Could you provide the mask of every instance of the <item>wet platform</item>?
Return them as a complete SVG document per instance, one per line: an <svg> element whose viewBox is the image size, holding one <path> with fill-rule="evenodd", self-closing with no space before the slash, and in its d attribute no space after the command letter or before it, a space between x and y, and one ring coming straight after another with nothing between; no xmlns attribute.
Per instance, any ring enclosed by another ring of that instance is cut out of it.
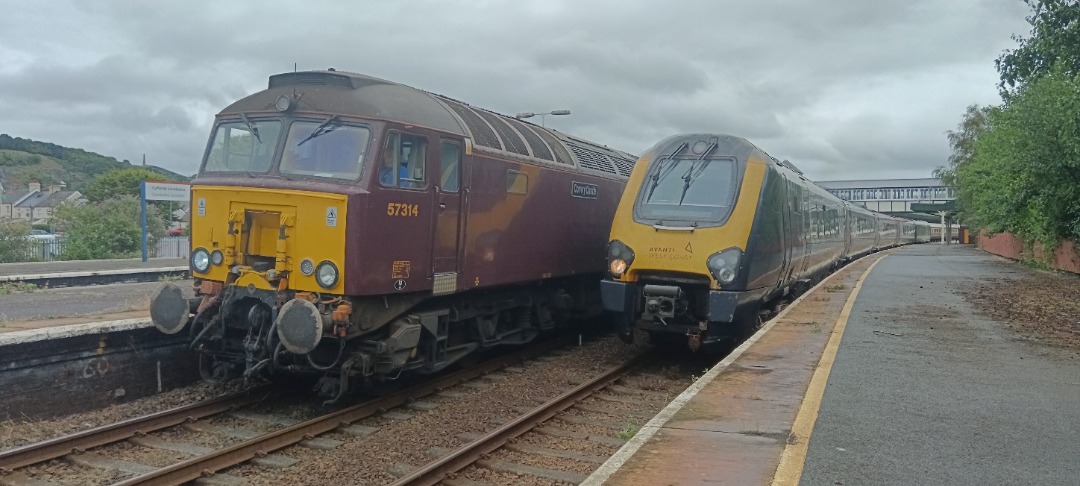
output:
<svg viewBox="0 0 1080 486"><path fill-rule="evenodd" d="M1019 278L1029 270L968 246L916 245L876 254L849 265L817 286L704 376L648 424L583 484L648 485L717 484L1075 484L1080 476L1080 406L1080 362L1069 352L1018 339L1005 325L982 316L958 293L967 279Z"/></svg>

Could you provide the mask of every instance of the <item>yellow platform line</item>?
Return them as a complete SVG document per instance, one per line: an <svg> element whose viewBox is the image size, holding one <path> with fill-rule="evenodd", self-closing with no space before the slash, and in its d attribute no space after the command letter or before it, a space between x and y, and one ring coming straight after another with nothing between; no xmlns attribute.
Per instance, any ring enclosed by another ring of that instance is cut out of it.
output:
<svg viewBox="0 0 1080 486"><path fill-rule="evenodd" d="M859 278L843 308L808 387L806 394L794 421L788 443L783 452L772 482L773 486L793 486L799 484L805 463L810 437L818 416L827 381L838 350L852 309L864 281L877 264L884 260L887 255L874 262Z"/></svg>

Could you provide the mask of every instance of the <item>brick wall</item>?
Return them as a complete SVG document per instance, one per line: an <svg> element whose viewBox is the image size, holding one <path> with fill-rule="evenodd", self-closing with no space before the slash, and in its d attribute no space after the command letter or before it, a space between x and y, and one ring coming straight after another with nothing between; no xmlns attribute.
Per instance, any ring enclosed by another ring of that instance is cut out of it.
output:
<svg viewBox="0 0 1080 486"><path fill-rule="evenodd" d="M977 243L978 247L990 253L1016 260L1033 258L1038 261L1043 262L1054 268L1074 273L1080 273L1080 249L1074 241L1063 241L1051 257L1047 258L1041 245L1034 244L1029 247L1021 239L1010 233L1001 233L989 238L983 231L979 236Z"/></svg>

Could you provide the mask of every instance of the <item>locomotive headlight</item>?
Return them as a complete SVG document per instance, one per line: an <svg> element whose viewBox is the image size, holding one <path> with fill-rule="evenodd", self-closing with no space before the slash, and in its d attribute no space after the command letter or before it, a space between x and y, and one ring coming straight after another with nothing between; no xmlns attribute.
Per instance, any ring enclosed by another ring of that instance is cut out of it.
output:
<svg viewBox="0 0 1080 486"><path fill-rule="evenodd" d="M608 269L611 275L616 278L620 277L625 273L629 266L633 263L635 255L633 251L630 247L618 240L612 240L608 246L607 258L608 260Z"/></svg>
<svg viewBox="0 0 1080 486"><path fill-rule="evenodd" d="M740 260L743 252L738 248L730 248L714 254L709 257L707 261L707 266L711 274L716 280L722 284L727 284L732 282L736 278Z"/></svg>
<svg viewBox="0 0 1080 486"><path fill-rule="evenodd" d="M285 95L281 95L276 99L275 104L276 109L281 112L285 112L290 110L293 105L293 101L290 97Z"/></svg>
<svg viewBox="0 0 1080 486"><path fill-rule="evenodd" d="M211 261L209 252L203 248L198 248L191 254L190 261L192 268L199 273L206 273L209 269Z"/></svg>
<svg viewBox="0 0 1080 486"><path fill-rule="evenodd" d="M324 261L319 263L315 271L316 275L316 279L319 285L329 290L333 288L337 283L339 276L338 268L331 261Z"/></svg>
<svg viewBox="0 0 1080 486"><path fill-rule="evenodd" d="M614 258L609 264L609 270L611 274L617 277L622 275L624 273L628 266L626 261L620 258Z"/></svg>
<svg viewBox="0 0 1080 486"><path fill-rule="evenodd" d="M223 264L223 253L219 250L214 250L210 255L210 259L212 264L216 266Z"/></svg>

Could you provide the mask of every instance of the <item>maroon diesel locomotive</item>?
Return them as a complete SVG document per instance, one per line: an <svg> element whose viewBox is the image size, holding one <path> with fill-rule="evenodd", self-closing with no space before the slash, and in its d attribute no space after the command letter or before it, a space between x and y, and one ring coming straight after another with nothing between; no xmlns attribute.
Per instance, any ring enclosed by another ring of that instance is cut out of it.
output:
<svg viewBox="0 0 1080 486"><path fill-rule="evenodd" d="M605 245L610 222L636 156L408 86L359 74L328 70L271 75L268 88L234 102L218 114L192 193L192 266L197 298L190 303L174 284L165 284L154 296L151 312L156 327L170 334L188 328L206 377L264 374L273 370L322 375L323 392L337 397L352 383L393 379L405 372L433 373L474 352L502 344L522 344L574 317L601 312L598 285L605 267Z"/></svg>

